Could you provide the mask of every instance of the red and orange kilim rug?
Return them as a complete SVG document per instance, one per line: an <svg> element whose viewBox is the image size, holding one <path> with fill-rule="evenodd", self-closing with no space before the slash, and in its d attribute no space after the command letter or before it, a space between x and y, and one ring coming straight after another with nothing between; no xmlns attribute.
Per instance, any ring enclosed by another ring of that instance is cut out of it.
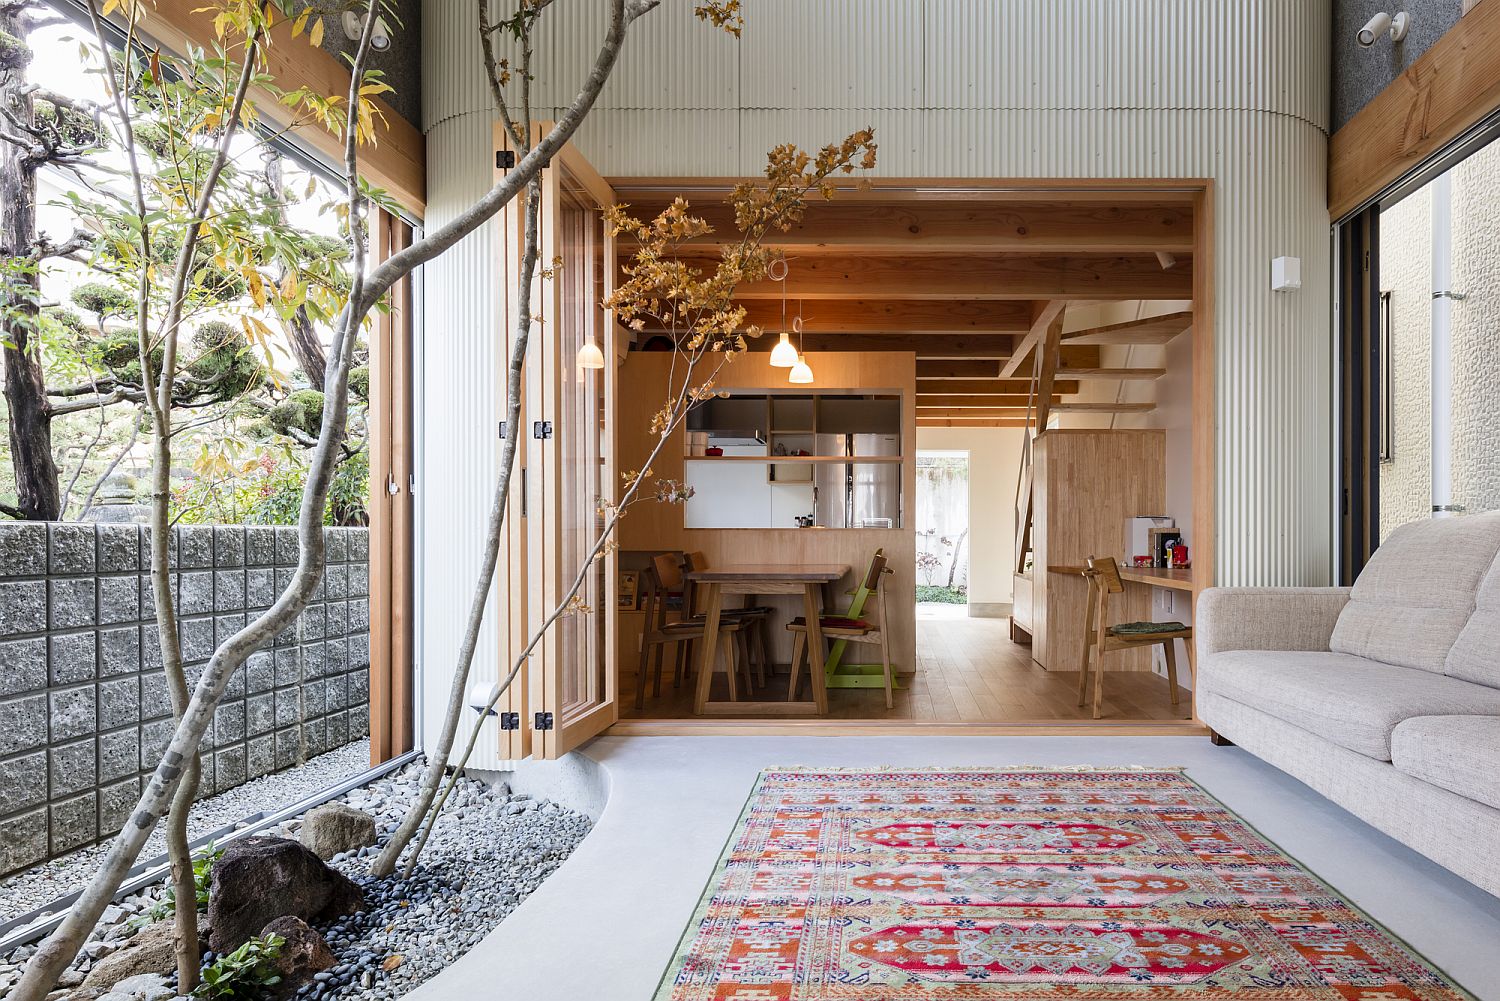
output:
<svg viewBox="0 0 1500 1001"><path fill-rule="evenodd" d="M763 772L657 995L658 1001L736 1001L1006 999L1253 1001L1454 1001L1471 997L1176 770L882 770L781 769Z"/></svg>

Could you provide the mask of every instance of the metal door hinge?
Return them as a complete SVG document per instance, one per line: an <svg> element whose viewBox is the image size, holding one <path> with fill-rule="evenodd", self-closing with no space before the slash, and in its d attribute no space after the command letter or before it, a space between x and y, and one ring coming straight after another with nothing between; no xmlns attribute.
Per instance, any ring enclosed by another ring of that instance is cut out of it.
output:
<svg viewBox="0 0 1500 1001"><path fill-rule="evenodd" d="M539 731L551 731L554 727L554 714L551 712L536 712L534 718L534 730Z"/></svg>
<svg viewBox="0 0 1500 1001"><path fill-rule="evenodd" d="M540 440L552 439L553 435L553 425L551 421L535 421L533 424L533 438Z"/></svg>
<svg viewBox="0 0 1500 1001"><path fill-rule="evenodd" d="M400 488L393 474L387 478L386 490L387 494L393 496L399 494Z"/></svg>
<svg viewBox="0 0 1500 1001"><path fill-rule="evenodd" d="M520 718L518 712L502 712L499 714L500 724L501 731L512 731L520 729Z"/></svg>
<svg viewBox="0 0 1500 1001"><path fill-rule="evenodd" d="M507 424L504 420L498 423L498 435L501 440L505 440L507 433Z"/></svg>
<svg viewBox="0 0 1500 1001"><path fill-rule="evenodd" d="M496 169L513 169L516 164L516 155L514 151L508 150L496 151Z"/></svg>

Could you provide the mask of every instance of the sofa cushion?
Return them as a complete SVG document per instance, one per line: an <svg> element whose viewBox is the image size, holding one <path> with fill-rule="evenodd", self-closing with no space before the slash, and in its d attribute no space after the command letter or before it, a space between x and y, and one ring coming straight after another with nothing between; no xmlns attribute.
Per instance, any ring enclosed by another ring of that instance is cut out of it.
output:
<svg viewBox="0 0 1500 1001"><path fill-rule="evenodd" d="M1418 521L1399 527L1381 544L1354 584L1349 601L1340 614L1330 641L1330 650L1435 673L1444 673L1447 656L1474 609L1477 589L1500 551L1500 515L1496 514Z"/></svg>
<svg viewBox="0 0 1500 1001"><path fill-rule="evenodd" d="M1391 761L1391 733L1399 722L1417 716L1452 715L1500 715L1500 691L1456 679L1343 654L1324 652L1231 651L1213 655L1200 665L1201 688L1264 712L1378 761Z"/></svg>
<svg viewBox="0 0 1500 1001"><path fill-rule="evenodd" d="M1500 810L1500 716L1454 716L1422 716L1405 720L1396 726L1392 735L1392 762L1397 769L1413 777Z"/></svg>
<svg viewBox="0 0 1500 1001"><path fill-rule="evenodd" d="M1500 687L1500 556L1497 556L1476 592L1475 609L1450 650L1445 666L1446 673L1454 677L1493 687Z"/></svg>

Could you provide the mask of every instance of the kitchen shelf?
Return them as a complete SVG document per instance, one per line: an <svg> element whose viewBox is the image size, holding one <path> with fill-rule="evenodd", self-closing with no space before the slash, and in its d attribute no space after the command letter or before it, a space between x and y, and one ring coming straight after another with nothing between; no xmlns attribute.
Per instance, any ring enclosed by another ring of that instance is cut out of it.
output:
<svg viewBox="0 0 1500 1001"><path fill-rule="evenodd" d="M887 455L871 456L824 456L724 455L722 456L684 456L684 461L743 462L766 463L826 463L849 464L898 464L904 461L904 457Z"/></svg>

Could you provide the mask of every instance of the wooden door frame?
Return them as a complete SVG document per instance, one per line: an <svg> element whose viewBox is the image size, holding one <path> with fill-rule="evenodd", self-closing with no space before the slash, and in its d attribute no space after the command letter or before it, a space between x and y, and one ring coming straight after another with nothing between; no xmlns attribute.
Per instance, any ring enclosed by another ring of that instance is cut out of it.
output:
<svg viewBox="0 0 1500 1001"><path fill-rule="evenodd" d="M1217 406L1215 318L1217 185L1213 178L910 178L873 178L867 187L855 190L855 181L840 182L838 197L852 197L864 202L919 197L926 199L997 198L1013 191L1021 199L1052 193L1062 200L1101 201L1113 198L1159 198L1174 194L1193 209L1192 439L1193 471L1193 601L1216 581L1217 485L1216 450ZM1030 720L1002 724L885 720L824 720L634 719L617 721L608 732L614 735L757 735L964 734L968 735L1077 734L1201 735L1207 732L1196 713L1197 680L1194 676L1192 719L1175 722L1150 721L1062 723ZM642 176L606 178L614 188L657 188L699 198L727 192L734 184L759 178ZM613 633L619 610L610 608Z"/></svg>
<svg viewBox="0 0 1500 1001"><path fill-rule="evenodd" d="M531 750L540 758L556 758L618 721L616 629L617 556L611 549L604 557L604 588L601 597L605 625L604 656L604 689L600 703L576 715L564 718L560 688L561 672L568 667L559 663L557 628L547 629L534 662L537 674L531 711L553 713L553 727L538 731ZM563 435L576 431L562 426L551 440L533 441L533 452L541 461L544 504L537 505L540 517L533 519L541 544L541 603L529 628L559 604L564 576L577 572L575 567L549 564L559 551L555 536L563 529L562 471L556 457ZM555 223L560 211L561 171L566 171L602 207L612 206L615 199L612 187L571 144L566 144L543 172L541 226L542 261L550 262L560 255ZM612 491L616 480L615 445L616 325L610 315L599 332L599 346L605 357L604 380L607 428L601 447L601 489ZM548 349L555 326L545 325L539 343L544 346L540 364L529 367L539 375L538 419L552 419L560 413L559 400L564 368L574 362ZM538 291L539 317L560 317L563 307L560 282L548 281ZM613 265L606 267L601 292L606 298L613 289ZM614 240L606 235L604 253L606 262L613 262ZM535 127L537 140L551 125L542 122Z"/></svg>
<svg viewBox="0 0 1500 1001"><path fill-rule="evenodd" d="M413 521L413 342L416 307L413 280L409 275L391 290L390 311L377 315L370 339L367 444L369 451L369 704L370 764L376 765L411 750L415 746L413 629L414 617ZM375 217L374 243L377 259L385 259L412 243L412 226L382 210Z"/></svg>

